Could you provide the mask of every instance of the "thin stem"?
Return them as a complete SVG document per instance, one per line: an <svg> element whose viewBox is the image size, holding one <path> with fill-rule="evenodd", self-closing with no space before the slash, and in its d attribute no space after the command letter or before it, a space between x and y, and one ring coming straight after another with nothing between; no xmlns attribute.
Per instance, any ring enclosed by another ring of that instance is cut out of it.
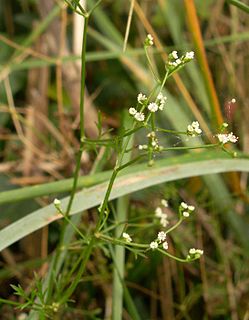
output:
<svg viewBox="0 0 249 320"><path fill-rule="evenodd" d="M171 232L175 229L182 223L183 219L184 218L180 218L176 224L169 229L164 232L167 234Z"/></svg>
<svg viewBox="0 0 249 320"><path fill-rule="evenodd" d="M126 242L123 240L118 239L105 235L102 233L97 232L95 235L96 238L100 239L109 243L111 243L119 245L126 245L130 247L145 249L147 249L149 245L150 244L143 244L131 242L131 243Z"/></svg>
<svg viewBox="0 0 249 320"><path fill-rule="evenodd" d="M80 147L78 153L76 162L76 166L73 179L73 186L71 192L69 201L67 207L65 215L68 216L70 212L74 198L77 189L79 173L81 165L81 161L83 150L83 146L84 144L82 140L80 143Z"/></svg>
<svg viewBox="0 0 249 320"><path fill-rule="evenodd" d="M85 62L86 48L87 29L89 18L89 16L84 17L84 26L82 42L81 63L81 82L80 105L80 136L81 134L80 142L80 146L77 157L76 162L76 166L73 178L73 184L69 200L65 214L66 217L68 217L71 209L77 188L82 156L84 143L84 108L85 86L86 64ZM56 270L61 251L61 246L63 245L67 224L68 223L64 223L60 237L59 245L58 245L53 265ZM53 277L52 272L49 278L48 289L48 298L50 294L53 287L51 283L53 281Z"/></svg>
<svg viewBox="0 0 249 320"><path fill-rule="evenodd" d="M179 262L184 262L182 263L190 262L190 260L186 259L184 259L177 257L173 255L172 255L164 250L160 248L157 248L157 252L158 251L163 254ZM191 261L195 261L193 260L195 259L191 260Z"/></svg>
<svg viewBox="0 0 249 320"><path fill-rule="evenodd" d="M96 230L100 230L101 225L102 227L102 222L104 219L104 214L106 210L107 205L112 188L116 177L118 173L117 169L114 169L111 176L104 199L102 205L101 203L100 213L98 221L96 228Z"/></svg>
<svg viewBox="0 0 249 320"><path fill-rule="evenodd" d="M84 18L83 38L82 43L81 62L81 84L80 103L80 134L82 140L85 136L84 129L84 109L85 91L85 87L86 67L86 59L85 61L86 53L86 45L87 33L87 29L89 18L89 16L88 16Z"/></svg>
<svg viewBox="0 0 249 320"><path fill-rule="evenodd" d="M78 233L80 237L84 240L86 240L86 238L82 233L77 227L71 220L69 217L61 212L61 213L66 221L70 224L76 233Z"/></svg>
<svg viewBox="0 0 249 320"><path fill-rule="evenodd" d="M95 238L93 236L89 244L86 248L84 252L84 256L82 262L81 262L79 270L71 285L69 287L65 292L59 303L62 304L64 304L72 294L76 288L85 270L85 268L90 256L95 242Z"/></svg>
<svg viewBox="0 0 249 320"><path fill-rule="evenodd" d="M165 129L157 127L156 130L156 131L161 132L176 134L188 135L187 134L187 132L185 131L178 131L167 129Z"/></svg>
<svg viewBox="0 0 249 320"><path fill-rule="evenodd" d="M102 1L103 0L98 0L97 2L89 12L88 11L89 17L93 12L99 5Z"/></svg>
<svg viewBox="0 0 249 320"><path fill-rule="evenodd" d="M160 91L162 91L163 87L164 87L169 75L169 71L167 69L163 80L161 84Z"/></svg>
<svg viewBox="0 0 249 320"><path fill-rule="evenodd" d="M187 147L172 147L162 148L161 151L177 150L185 150L198 149L213 148L217 147L220 145L218 144L208 144L206 145L202 145L190 147L186 146Z"/></svg>
<svg viewBox="0 0 249 320"><path fill-rule="evenodd" d="M68 205L66 211L66 216L68 216L70 212L74 198L77 188L79 174L81 163L81 159L83 151L85 133L84 132L84 108L85 92L85 88L86 66L85 60L86 50L87 29L89 18L89 17L90 16L85 16L84 19L83 37L82 42L81 63L81 82L80 103L80 146L76 163L76 168L74 174L73 188L72 189Z"/></svg>
<svg viewBox="0 0 249 320"><path fill-rule="evenodd" d="M153 75L155 80L156 80L156 82L160 83L160 80L157 76L154 70L150 57L148 53L147 46L144 46L145 52L149 67Z"/></svg>

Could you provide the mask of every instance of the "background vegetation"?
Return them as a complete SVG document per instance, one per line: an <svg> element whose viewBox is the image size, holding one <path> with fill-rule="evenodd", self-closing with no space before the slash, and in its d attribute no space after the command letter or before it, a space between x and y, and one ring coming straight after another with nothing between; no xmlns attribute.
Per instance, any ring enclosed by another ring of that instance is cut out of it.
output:
<svg viewBox="0 0 249 320"><path fill-rule="evenodd" d="M150 92L154 81L148 69L142 43L148 33L154 35L153 63L160 74L168 54L173 50L184 52L194 50L197 58L167 82L167 106L157 119L159 126L182 131L194 120L198 120L203 131L202 141L211 142L224 120L240 139L236 146L237 160L220 151L170 151L162 157L158 157L154 168L148 168L147 163L130 168L122 178L126 187L116 186L112 210L127 215L130 223L130 233L149 242L155 232L149 228L154 211L163 197L169 201L167 212L171 221L175 222L178 205L183 200L196 206L196 214L168 238L170 254L184 255L191 246L204 249L205 255L195 263L182 264L154 252L145 258L137 256L126 250L124 292L123 319L249 319L249 256L248 175L249 167L247 156L249 149L248 78L248 1L230 1L154 0L128 1L103 1L90 18L87 36L85 118L85 131L88 138L98 138L98 124L101 118L103 129L109 137L119 132L123 125L129 124L128 109L134 105L138 92ZM1 262L0 278L1 284L0 319L21 319L29 310L22 310L6 303L4 299L22 302L13 292L11 285L21 284L27 294L32 292L35 283L45 279L52 256L60 237L62 221L56 219L52 203L54 198L67 196L72 187L72 178L75 168L75 155L79 147L80 61L82 31L81 18L63 5L63 1L43 0L0 1L0 192L0 232ZM85 273L71 298L75 302L66 306L58 316L64 319L110 319L113 314L112 303L115 292L112 281L115 276L115 260L110 251L98 246L87 264ZM98 213L97 208L104 194L100 184L107 181L115 164L115 156L110 148L91 148L83 153L80 171L79 188L85 188L75 200L71 213L85 212L74 216L74 221L86 234L96 224ZM163 144L174 147L188 145L188 139L177 135L159 137ZM68 271L80 252L75 235L65 261ZM132 178L137 172L144 176L141 184L133 184ZM134 137L133 146L143 143L143 136L139 133ZM136 229L137 220L144 226ZM86 1L90 7L94 1ZM237 103L230 103L233 97ZM234 171L226 174L215 173Z"/></svg>

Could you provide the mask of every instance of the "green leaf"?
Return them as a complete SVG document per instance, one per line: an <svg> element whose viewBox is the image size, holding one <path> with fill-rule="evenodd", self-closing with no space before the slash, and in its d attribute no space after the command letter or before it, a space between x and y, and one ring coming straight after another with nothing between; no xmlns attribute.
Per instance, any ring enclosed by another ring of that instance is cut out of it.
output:
<svg viewBox="0 0 249 320"><path fill-rule="evenodd" d="M229 3L235 6L236 6L242 10L247 13L249 13L249 6L241 1L237 0L227 0L228 2Z"/></svg>
<svg viewBox="0 0 249 320"><path fill-rule="evenodd" d="M235 171L242 171L249 172L249 160L244 158L236 159L227 158L227 156L213 152L193 154L157 161L154 167L149 168L144 164L132 167L132 172L128 170L116 180L115 184L110 196L110 200L114 199L151 186L188 177L201 176L216 173ZM27 235L47 225L52 222L61 218L53 204L51 204L43 208L35 211L0 231L0 251ZM104 182L93 187L89 188L77 193L74 202L72 206L71 215L76 214L100 204L104 197L108 183ZM69 197L61 199L61 207L65 212Z"/></svg>

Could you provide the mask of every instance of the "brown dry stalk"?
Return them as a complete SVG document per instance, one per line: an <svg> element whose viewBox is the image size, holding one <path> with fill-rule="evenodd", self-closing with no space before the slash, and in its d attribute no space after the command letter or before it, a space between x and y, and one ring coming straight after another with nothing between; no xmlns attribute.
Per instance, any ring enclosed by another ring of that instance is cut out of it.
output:
<svg viewBox="0 0 249 320"><path fill-rule="evenodd" d="M184 0L185 8L186 10L187 24L191 33L195 45L197 58L199 62L201 67L202 73L209 97L210 105L213 109L213 116L215 116L216 124L217 126L221 125L224 121L215 88L211 73L209 67L205 50L199 24L194 1L192 0Z"/></svg>

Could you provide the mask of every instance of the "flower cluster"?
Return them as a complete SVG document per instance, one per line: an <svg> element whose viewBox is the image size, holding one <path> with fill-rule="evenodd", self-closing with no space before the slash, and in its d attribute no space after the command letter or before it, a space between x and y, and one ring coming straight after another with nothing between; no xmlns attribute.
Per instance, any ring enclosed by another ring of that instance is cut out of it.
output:
<svg viewBox="0 0 249 320"><path fill-rule="evenodd" d="M162 96L164 95L160 92L157 97L156 101L160 102L159 103L159 110L163 110L166 102L167 101L167 97L166 96Z"/></svg>
<svg viewBox="0 0 249 320"><path fill-rule="evenodd" d="M132 242L132 239L128 233L124 232L123 232L122 236L125 240L125 241L129 243Z"/></svg>
<svg viewBox="0 0 249 320"><path fill-rule="evenodd" d="M186 218L190 216L190 215L195 209L195 207L191 205L186 204L185 202L181 202L179 209L179 212L181 216L182 217Z"/></svg>
<svg viewBox="0 0 249 320"><path fill-rule="evenodd" d="M150 132L147 136L149 140L149 143L148 143L154 151L161 151L162 147L159 146L159 142L154 131Z"/></svg>
<svg viewBox="0 0 249 320"><path fill-rule="evenodd" d="M130 109L129 107L129 111L130 115L134 116L135 119L140 122L144 121L145 118L144 113L140 112L138 112L135 108L131 107Z"/></svg>
<svg viewBox="0 0 249 320"><path fill-rule="evenodd" d="M157 103L153 102L152 102L148 105L148 109L149 111L154 113L154 112L158 111L159 107Z"/></svg>
<svg viewBox="0 0 249 320"><path fill-rule="evenodd" d="M186 60L190 60L194 59L194 52L192 51L188 52L187 51L184 57L185 62Z"/></svg>
<svg viewBox="0 0 249 320"><path fill-rule="evenodd" d="M225 144L229 142L234 143L236 143L238 141L238 137L236 137L233 133L232 131L231 133L227 134L221 134L223 133L217 134L217 137L220 143Z"/></svg>
<svg viewBox="0 0 249 320"><path fill-rule="evenodd" d="M158 243L156 241L152 241L150 244L150 248L153 250L158 248Z"/></svg>
<svg viewBox="0 0 249 320"><path fill-rule="evenodd" d="M147 46L153 46L154 42L153 40L154 40L151 34L148 34L144 42L144 45Z"/></svg>
<svg viewBox="0 0 249 320"><path fill-rule="evenodd" d="M153 113L158 111L159 110L163 111L166 101L167 101L167 97L165 96L160 92L157 97L155 102L151 102L148 106L149 107L147 107L150 112L154 112Z"/></svg>
<svg viewBox="0 0 249 320"><path fill-rule="evenodd" d="M178 54L178 52L174 50L169 55L169 62L168 60L167 65L171 70L174 69L179 68L177 67L182 66L186 63L194 59L194 53L193 51L187 52L182 56L179 59Z"/></svg>
<svg viewBox="0 0 249 320"><path fill-rule="evenodd" d="M169 223L168 219L168 215L165 213L163 211L161 207L157 207L155 211L155 216L160 219L160 223L165 229ZM168 207L168 203L164 198L163 200L162 198L161 203L164 207Z"/></svg>
<svg viewBox="0 0 249 320"><path fill-rule="evenodd" d="M189 250L189 254L187 255L187 259L189 260L201 258L199 257L202 256L204 252L202 251L204 250L192 248Z"/></svg>
<svg viewBox="0 0 249 320"><path fill-rule="evenodd" d="M163 248L166 250L168 249L168 242L166 240L166 233L164 231L160 231L158 234L156 241L152 241L150 244L150 248L153 250L158 248L158 245L162 243Z"/></svg>
<svg viewBox="0 0 249 320"><path fill-rule="evenodd" d="M148 149L148 145L138 145L138 149L141 150L147 150Z"/></svg>
<svg viewBox="0 0 249 320"><path fill-rule="evenodd" d="M137 97L137 99L138 103L143 104L146 100L147 102L147 98L146 95L142 94L144 93L139 93Z"/></svg>
<svg viewBox="0 0 249 320"><path fill-rule="evenodd" d="M202 131L199 126L200 126L198 121L193 121L191 125L188 125L187 130L187 134L194 137L194 136L199 135L203 132Z"/></svg>

